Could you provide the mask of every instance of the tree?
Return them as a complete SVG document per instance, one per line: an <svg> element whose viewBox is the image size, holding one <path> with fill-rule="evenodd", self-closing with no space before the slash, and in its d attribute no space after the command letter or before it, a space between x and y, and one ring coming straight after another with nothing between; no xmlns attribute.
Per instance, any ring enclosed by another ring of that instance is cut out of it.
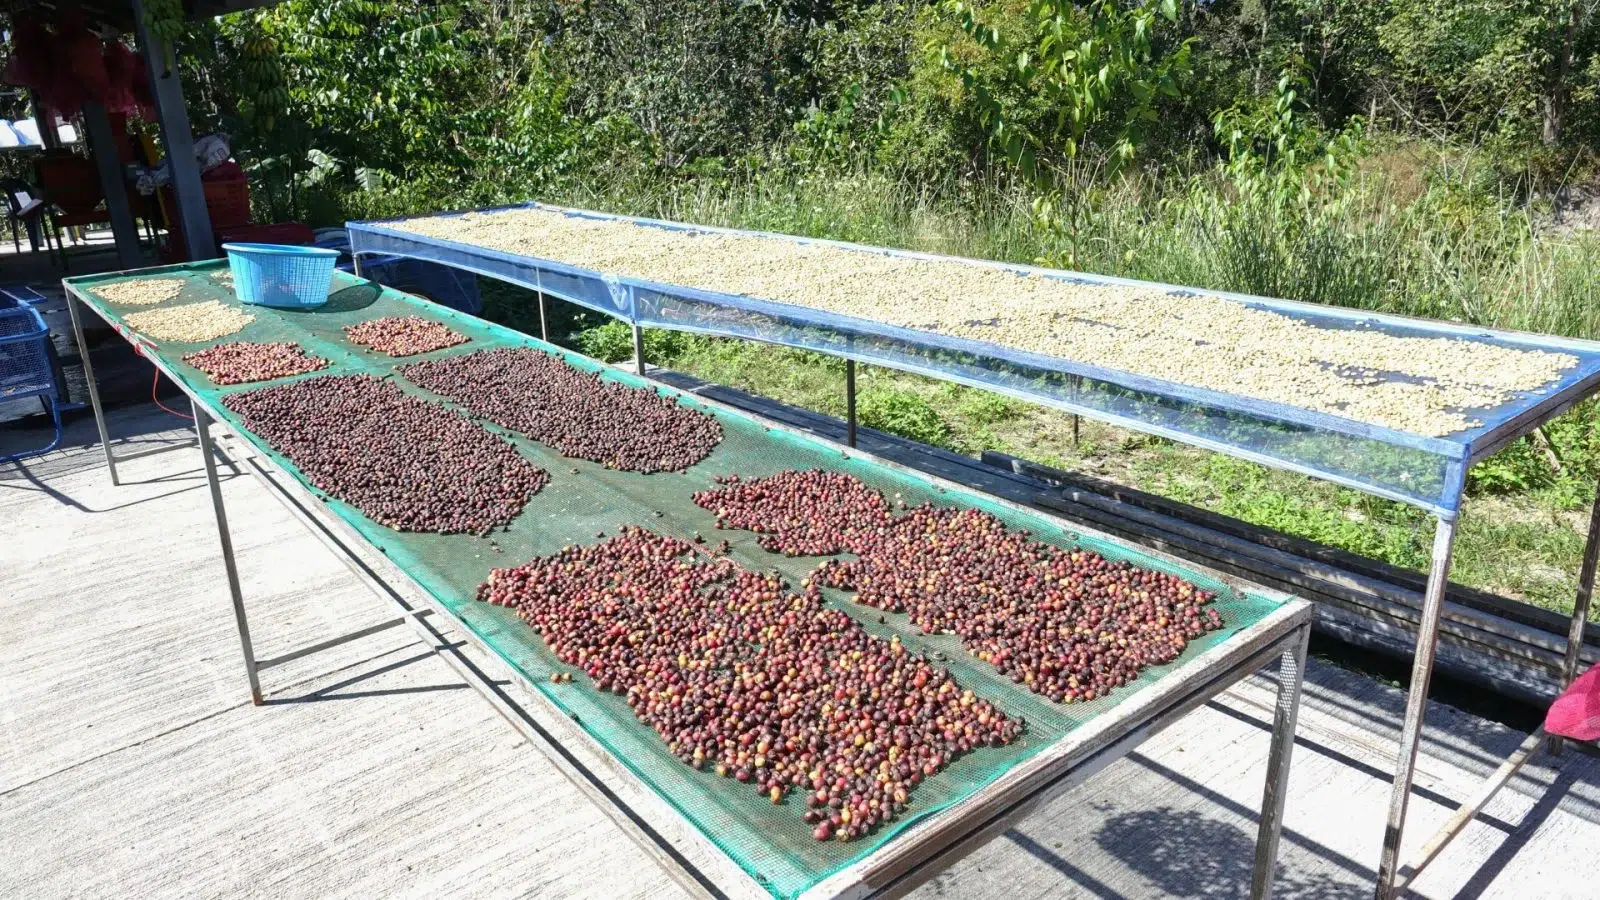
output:
<svg viewBox="0 0 1600 900"><path fill-rule="evenodd" d="M1575 100L1592 105L1594 89L1590 76L1582 86L1575 84L1575 73L1587 72L1596 61L1597 37L1594 25L1597 0L1388 0L1392 15L1378 29L1379 40L1391 61L1394 81L1416 113L1472 135L1490 135L1514 145L1560 144L1568 133Z"/></svg>

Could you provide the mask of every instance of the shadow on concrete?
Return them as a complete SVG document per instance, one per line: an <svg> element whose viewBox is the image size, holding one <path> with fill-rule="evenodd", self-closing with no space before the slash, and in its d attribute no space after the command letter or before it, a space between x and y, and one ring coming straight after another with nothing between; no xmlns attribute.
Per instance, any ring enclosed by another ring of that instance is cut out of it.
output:
<svg viewBox="0 0 1600 900"><path fill-rule="evenodd" d="M20 467L22 478L28 486L0 481L0 489L34 491L48 495L59 503L88 514L101 514L126 509L171 497L205 487L204 473L183 473L140 481L122 481L123 486L161 483L191 480L195 482L175 490L141 498L127 503L100 508L90 508L71 496L51 486L34 475L24 467ZM236 476L220 473L219 480L225 481Z"/></svg>
<svg viewBox="0 0 1600 900"><path fill-rule="evenodd" d="M344 690L368 680L435 657L435 651L430 648L424 652L370 669L338 682L327 685L309 693L295 696L267 697L263 705L276 705L392 696L462 690L472 690L471 685L461 681L390 688L377 688L362 690ZM495 681L503 687L507 682Z"/></svg>
<svg viewBox="0 0 1600 900"><path fill-rule="evenodd" d="M1494 853L1475 870L1468 881L1455 895L1455 900L1473 900L1483 895L1508 864L1528 842L1539 828L1559 806L1579 779L1577 773L1565 768L1524 817L1514 832L1497 847Z"/></svg>
<svg viewBox="0 0 1600 900"><path fill-rule="evenodd" d="M1150 884L1139 896L1232 900L1250 895L1256 835L1193 811L1164 808L1116 814L1097 832L1096 841L1102 849ZM1273 895L1286 900L1342 900L1362 893L1359 885L1336 881L1320 873L1299 873L1280 864Z"/></svg>
<svg viewBox="0 0 1600 900"><path fill-rule="evenodd" d="M1136 751L1127 757L1129 761L1172 782L1176 787L1202 798L1211 806L1255 822L1259 817L1259 809L1239 803L1174 770L1155 761ZM1329 862L1360 879L1375 881L1377 875L1376 871L1286 826L1281 832L1281 841L1298 847Z"/></svg>

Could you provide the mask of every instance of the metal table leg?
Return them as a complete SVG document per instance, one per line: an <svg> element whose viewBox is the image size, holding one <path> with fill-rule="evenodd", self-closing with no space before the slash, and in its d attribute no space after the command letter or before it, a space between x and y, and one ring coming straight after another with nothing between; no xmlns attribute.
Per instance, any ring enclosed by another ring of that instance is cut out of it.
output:
<svg viewBox="0 0 1600 900"><path fill-rule="evenodd" d="M1375 896L1379 900L1391 900L1395 895L1402 836L1415 769L1437 643L1437 636L1455 538L1455 521L1440 518L1437 522L1430 572L1425 593L1404 723L1402 730L1387 826L1385 831Z"/></svg>
<svg viewBox="0 0 1600 900"><path fill-rule="evenodd" d="M87 389L111 482L114 486L120 484L109 438L103 408L98 394L97 383L81 323L77 305L81 302L68 291L67 304L80 359L83 367Z"/></svg>
<svg viewBox="0 0 1600 900"><path fill-rule="evenodd" d="M353 274L357 277L362 277L360 258L360 254L358 252L352 251L351 258Z"/></svg>
<svg viewBox="0 0 1600 900"><path fill-rule="evenodd" d="M632 329L633 342L636 361L636 373L642 377L646 375L646 367L642 328L637 324L633 324Z"/></svg>
<svg viewBox="0 0 1600 900"><path fill-rule="evenodd" d="M548 343L549 339L547 324L546 301L545 295L541 292L537 293L538 310L540 327L540 339Z"/></svg>
<svg viewBox="0 0 1600 900"><path fill-rule="evenodd" d="M847 445L853 448L857 446L856 380L855 361L847 358L846 364L847 436Z"/></svg>
<svg viewBox="0 0 1600 900"><path fill-rule="evenodd" d="M1286 796L1310 631L1308 626L1300 630L1294 646L1281 655L1273 732L1259 825L1251 894L1252 900L1269 900L1272 892Z"/></svg>
<svg viewBox="0 0 1600 900"><path fill-rule="evenodd" d="M263 702L258 675L257 661L254 654L229 530L215 462L215 451L210 437L208 417L198 404L191 402L191 406L214 510L227 580L253 703L260 706Z"/></svg>
<svg viewBox="0 0 1600 900"><path fill-rule="evenodd" d="M1562 690L1566 689L1576 677L1580 661L1588 614L1591 604L1596 571L1597 557L1600 557L1600 493L1592 507L1588 533L1581 567L1573 614L1570 623L1560 685ZM1562 737L1552 736L1547 747L1554 754L1560 754L1562 747Z"/></svg>

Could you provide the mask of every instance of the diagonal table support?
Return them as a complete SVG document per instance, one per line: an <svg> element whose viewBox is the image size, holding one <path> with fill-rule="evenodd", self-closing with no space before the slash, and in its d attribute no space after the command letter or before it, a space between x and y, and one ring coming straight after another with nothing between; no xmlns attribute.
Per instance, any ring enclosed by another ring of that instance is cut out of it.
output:
<svg viewBox="0 0 1600 900"><path fill-rule="evenodd" d="M69 290L67 294L67 305L81 364L83 368L87 390L111 482L115 486L120 484L110 443L103 409L98 392L97 383L87 343L84 337L78 306L80 302Z"/></svg>
<svg viewBox="0 0 1600 900"><path fill-rule="evenodd" d="M1251 894L1252 900L1271 900L1285 804L1288 791L1288 781L1305 667L1310 628L1301 629L1293 647L1284 651L1280 658L1277 694L1271 746L1257 838Z"/></svg>
<svg viewBox="0 0 1600 900"><path fill-rule="evenodd" d="M1397 763L1375 894L1376 900L1391 900L1395 897L1401 840L1414 777L1436 649L1439 626L1453 550L1456 524L1454 519L1437 519L1430 571L1425 593L1404 722L1401 732Z"/></svg>
<svg viewBox="0 0 1600 900"><path fill-rule="evenodd" d="M232 542L219 482L214 448L210 436L208 416L197 402L191 405L216 521L228 586L241 644L241 648L253 703L258 706L263 703L257 664L249 631Z"/></svg>

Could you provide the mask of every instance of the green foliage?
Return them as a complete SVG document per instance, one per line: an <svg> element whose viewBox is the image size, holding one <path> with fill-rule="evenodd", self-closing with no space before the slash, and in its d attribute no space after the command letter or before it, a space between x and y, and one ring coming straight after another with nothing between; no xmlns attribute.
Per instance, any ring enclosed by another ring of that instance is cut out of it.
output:
<svg viewBox="0 0 1600 900"><path fill-rule="evenodd" d="M1596 478L1600 471L1600 404L1591 401L1556 420L1534 435L1521 438L1475 466L1469 471L1468 489L1476 495L1526 494L1537 491L1544 493L1558 509L1580 509L1593 502Z"/></svg>
<svg viewBox="0 0 1600 900"><path fill-rule="evenodd" d="M191 23L176 46L196 131L225 130L252 179L258 218L326 224L527 199L1070 268L1518 329L1600 338L1599 239L1550 225L1551 184L1581 188L1595 179L1600 45L1595 0L1224 0L1188 3L1154 0L746 0L538 0L534 1L290 0L269 8ZM1235 469L1169 446L1099 429L1075 446L1062 418L992 394L875 372L861 398L866 423L951 448L1006 447L1032 458L1119 466L1130 480L1259 522L1410 566L1425 558L1426 541L1412 512L1252 468ZM1553 604L1568 584L1536 573L1575 556L1567 513L1589 502L1600 474L1600 413L1587 404L1547 428L1547 442L1520 441L1470 474L1474 502L1518 520L1463 521L1462 566L1473 578ZM650 360L835 415L844 413L841 362L818 354L647 331ZM613 362L632 356L629 329L556 304L551 335ZM538 330L531 298L492 285L485 308L523 330Z"/></svg>
<svg viewBox="0 0 1600 900"><path fill-rule="evenodd" d="M632 359L634 355L632 328L621 321L611 320L600 325L582 330L576 336L576 346L583 354L608 363L614 363ZM657 329L645 329L644 334L645 358L653 364L666 365L683 353L691 337L682 333Z"/></svg>
<svg viewBox="0 0 1600 900"><path fill-rule="evenodd" d="M1065 0L1032 0L1022 17L1023 33L1011 36L979 17L979 10L965 0L946 0L942 7L981 55L999 63L998 79L993 68L978 68L963 61L956 46L939 49L945 67L960 77L992 139L1012 162L1031 175L1040 159L1075 159L1090 141L1118 164L1132 160L1156 116L1161 98L1176 98L1190 70L1191 39L1172 39L1178 17L1176 0L1140 0L1130 5L1110 0L1097 0L1081 5ZM1019 110L1018 97L1030 98Z"/></svg>
<svg viewBox="0 0 1600 900"><path fill-rule="evenodd" d="M624 120L635 137L630 154L671 170L703 157L743 156L755 145L775 139L785 127L783 109L791 104L806 27L785 14L779 3L708 0L593 0L576 5L561 17L557 46L573 79L573 107L585 120Z"/></svg>
<svg viewBox="0 0 1600 900"><path fill-rule="evenodd" d="M858 393L858 420L863 425L926 444L954 449L948 425L929 401L916 393L874 386Z"/></svg>
<svg viewBox="0 0 1600 900"><path fill-rule="evenodd" d="M984 426L1008 422L1021 416L1024 408L1022 403L1000 394L947 385L941 399L954 400L954 411L956 415L977 425Z"/></svg>
<svg viewBox="0 0 1600 900"><path fill-rule="evenodd" d="M613 363L629 359L633 357L632 334L631 329L624 323L617 321L609 321L601 325L585 330L578 335L577 345L579 350L586 355L604 362Z"/></svg>

